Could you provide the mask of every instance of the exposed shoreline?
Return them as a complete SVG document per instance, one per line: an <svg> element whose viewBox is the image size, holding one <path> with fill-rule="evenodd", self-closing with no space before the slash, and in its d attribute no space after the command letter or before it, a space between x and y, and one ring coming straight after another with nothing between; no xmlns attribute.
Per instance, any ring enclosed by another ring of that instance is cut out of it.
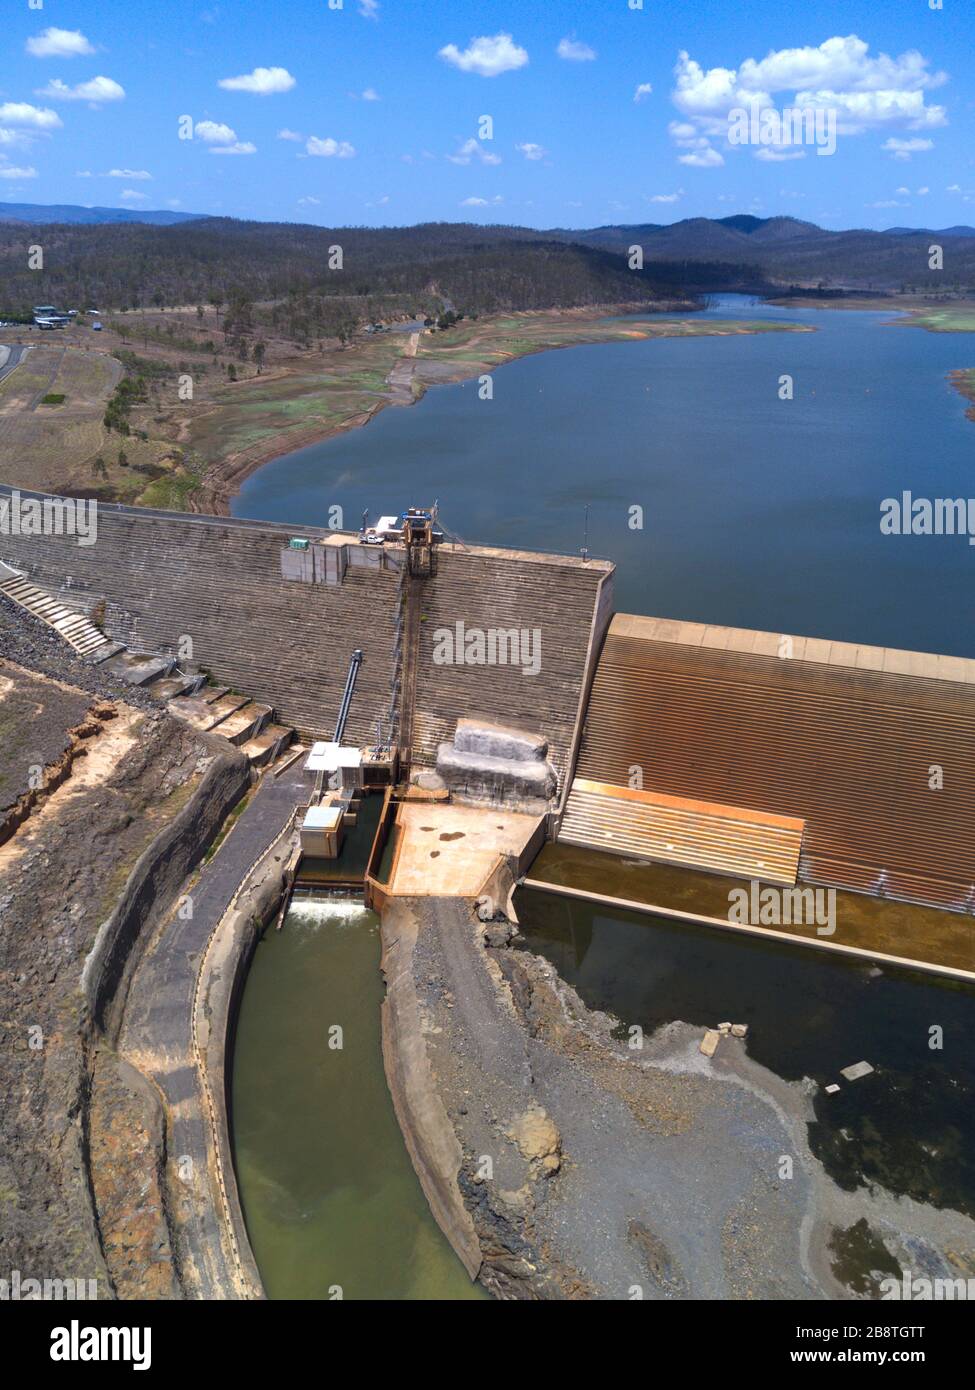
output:
<svg viewBox="0 0 975 1390"><path fill-rule="evenodd" d="M975 423L975 369L955 369L949 373L948 378L951 384L970 404L966 411L966 417Z"/></svg>
<svg viewBox="0 0 975 1390"><path fill-rule="evenodd" d="M398 1073L389 1078L404 1136L440 1226L471 1270L470 1227L480 1250L479 1282L503 1300L879 1298L881 1274L893 1266L930 1268L956 1278L973 1244L975 1221L863 1185L850 1193L839 1188L809 1149L813 1083L784 1081L751 1059L742 1040L728 1037L710 1061L697 1050L702 1029L672 1022L632 1051L613 1017L590 1011L550 964L526 950L510 948L508 924L482 926L464 901L402 900L384 919L384 939L395 952L395 975L383 1019Z"/></svg>
<svg viewBox="0 0 975 1390"><path fill-rule="evenodd" d="M451 360L451 352L465 351L469 345L448 340L441 349L440 338L414 343L414 353L404 351L385 378L388 393L376 399L372 406L327 427L316 426L304 431L288 430L207 469L202 488L191 497L191 510L230 516L232 504L243 483L263 466L279 458L367 424L387 406L409 407L421 400L431 386L457 384L526 357L570 347L683 336L731 336L767 332L815 332L806 326L770 324L762 321L693 319L700 307L677 303L666 308L657 308L642 316L629 305L612 305L575 310L533 311L480 322L470 346L473 353ZM492 343L491 329L515 319L542 332L536 342L521 342L515 351L505 348L503 333ZM633 323L614 329L596 327L612 316L626 313ZM562 328L569 319L569 335L563 340L543 334L547 324Z"/></svg>

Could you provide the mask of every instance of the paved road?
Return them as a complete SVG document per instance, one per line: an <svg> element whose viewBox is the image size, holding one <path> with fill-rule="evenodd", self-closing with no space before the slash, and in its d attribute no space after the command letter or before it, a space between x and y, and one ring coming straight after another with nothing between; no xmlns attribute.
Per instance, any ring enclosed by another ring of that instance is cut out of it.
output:
<svg viewBox="0 0 975 1390"><path fill-rule="evenodd" d="M13 372L29 349L24 346L16 345L0 346L0 381L2 381Z"/></svg>
<svg viewBox="0 0 975 1390"><path fill-rule="evenodd" d="M179 1164L187 1171L186 1159L192 1161L186 1201L179 1204L180 1244L184 1265L189 1264L198 1298L223 1298L229 1283L219 1224L208 1181L208 1135L192 1048L192 1007L198 972L210 934L226 912L244 875L284 828L296 805L307 796L300 759L278 779L266 773L241 816L211 861L203 867L192 893L192 919L170 918L136 971L126 1008L120 1051L158 1084L167 1102L170 1188L180 1189Z"/></svg>

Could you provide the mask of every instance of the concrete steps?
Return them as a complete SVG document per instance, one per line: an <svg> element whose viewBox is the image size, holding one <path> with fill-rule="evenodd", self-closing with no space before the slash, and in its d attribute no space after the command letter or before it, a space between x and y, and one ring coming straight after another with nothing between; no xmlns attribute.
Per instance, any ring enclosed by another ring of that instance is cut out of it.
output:
<svg viewBox="0 0 975 1390"><path fill-rule="evenodd" d="M168 677L176 666L172 657L158 657L147 654L122 651L102 663L103 669L129 685L139 687L149 686L159 678Z"/></svg>
<svg viewBox="0 0 975 1390"><path fill-rule="evenodd" d="M4 539L0 552L12 565L31 566L31 574L72 601L68 588L86 605L105 598L107 631L134 650L164 651L179 633L193 634L195 656L218 683L247 692L272 706L284 722L319 737L330 737L338 714L352 650L360 646L365 654L346 731L351 743L364 743L375 737L376 722L388 709L399 576L391 571L349 567L341 586L288 582L281 577L281 552L289 540L286 530L246 528L107 509L99 517L99 544L91 547L61 545L59 538L44 538L43 549L23 538Z"/></svg>
<svg viewBox="0 0 975 1390"><path fill-rule="evenodd" d="M422 585L423 617L417 673L416 708L412 738L415 767L434 767L439 743L451 741L459 714L542 732L549 742L551 762L563 786L568 766L600 571L510 558L503 567L486 556L440 553L437 575ZM528 646L517 663L468 665L462 660L450 665L434 662L434 633L444 628L453 633L459 621L467 632L514 631L527 634ZM525 672L535 656L538 662L537 675Z"/></svg>
<svg viewBox="0 0 975 1390"><path fill-rule="evenodd" d="M239 747L258 735L261 729L273 712L270 706L256 702L250 702L231 714L221 722L218 728L221 736L226 738L233 744Z"/></svg>
<svg viewBox="0 0 975 1390"><path fill-rule="evenodd" d="M223 721L249 703L248 697L225 694L214 700L208 700L204 694L190 696L181 696L169 701L166 706L170 713L190 724L201 731L208 732L215 729Z"/></svg>
<svg viewBox="0 0 975 1390"><path fill-rule="evenodd" d="M279 724L271 723L265 725L257 735L239 746L254 766L264 766L276 760L294 738L294 730Z"/></svg>
<svg viewBox="0 0 975 1390"><path fill-rule="evenodd" d="M181 672L174 657L129 649L125 643L109 639L84 615L30 582L11 566L0 563L0 592L53 629L81 656L126 685L143 689L175 716L203 732L215 732L243 751L255 767L270 765L294 737L294 728L273 722L275 710L270 704L252 701L249 696L236 694L227 685L209 684L202 672Z"/></svg>
<svg viewBox="0 0 975 1390"><path fill-rule="evenodd" d="M53 629L82 657L95 660L118 651L120 645L112 643L84 614L61 603L44 590L32 584L19 573L0 581L0 591L14 602Z"/></svg>
<svg viewBox="0 0 975 1390"><path fill-rule="evenodd" d="M156 679L150 684L148 691L152 696L164 702L182 695L190 695L200 692L205 683L205 677L201 675L191 675L175 671L170 675Z"/></svg>
<svg viewBox="0 0 975 1390"><path fill-rule="evenodd" d="M293 728L273 722L274 710L270 705L228 692L225 687L204 687L193 693L176 695L165 702L170 713L202 732L214 733L241 750L255 767L268 766L295 737Z"/></svg>

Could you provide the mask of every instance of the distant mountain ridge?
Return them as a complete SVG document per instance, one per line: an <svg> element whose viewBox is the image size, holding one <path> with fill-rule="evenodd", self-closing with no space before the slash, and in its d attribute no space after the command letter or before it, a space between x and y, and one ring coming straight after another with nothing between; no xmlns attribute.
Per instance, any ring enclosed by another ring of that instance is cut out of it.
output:
<svg viewBox="0 0 975 1390"><path fill-rule="evenodd" d="M957 225L942 229L896 227L887 229L885 235L915 235L922 234L926 236L955 237L975 237L975 227L964 225Z"/></svg>
<svg viewBox="0 0 975 1390"><path fill-rule="evenodd" d="M0 204L0 283L10 311L35 299L38 287L23 263L25 228L44 219L46 240L58 253L47 272L49 301L83 299L123 307L152 301L165 304L210 303L212 295L281 300L294 293L330 298L339 294L339 283L328 272L329 247L339 239L355 272L342 283L352 295L412 300L410 308L450 302L467 313L660 299L727 290L768 293L797 288L824 292L904 289L922 293L975 292L975 229L959 225L940 232L910 228L829 230L790 216L731 215L719 219L689 218L669 224L610 224L588 229L554 228L542 230L517 225L432 222L406 227L330 227L298 222L264 222L181 212ZM946 245L943 270L930 266L930 245L942 238ZM643 248L642 270L632 270L632 247Z"/></svg>
<svg viewBox="0 0 975 1390"><path fill-rule="evenodd" d="M0 202L0 222L12 221L36 224L94 225L124 223L140 223L154 225L172 225L189 221L206 219L207 214L186 213L170 210L147 210L124 208L89 207L78 205L49 205Z"/></svg>

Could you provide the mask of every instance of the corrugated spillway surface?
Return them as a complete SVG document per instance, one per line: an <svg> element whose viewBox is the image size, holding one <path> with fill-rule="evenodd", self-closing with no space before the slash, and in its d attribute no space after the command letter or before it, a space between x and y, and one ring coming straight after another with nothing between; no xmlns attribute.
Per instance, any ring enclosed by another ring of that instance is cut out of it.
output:
<svg viewBox="0 0 975 1390"><path fill-rule="evenodd" d="M634 768L641 768L644 791L721 803L805 820L799 879L965 911L975 911L975 662L797 638L789 660L777 655L784 640L777 635L617 615L610 628L595 677L576 777L623 787L633 786Z"/></svg>

